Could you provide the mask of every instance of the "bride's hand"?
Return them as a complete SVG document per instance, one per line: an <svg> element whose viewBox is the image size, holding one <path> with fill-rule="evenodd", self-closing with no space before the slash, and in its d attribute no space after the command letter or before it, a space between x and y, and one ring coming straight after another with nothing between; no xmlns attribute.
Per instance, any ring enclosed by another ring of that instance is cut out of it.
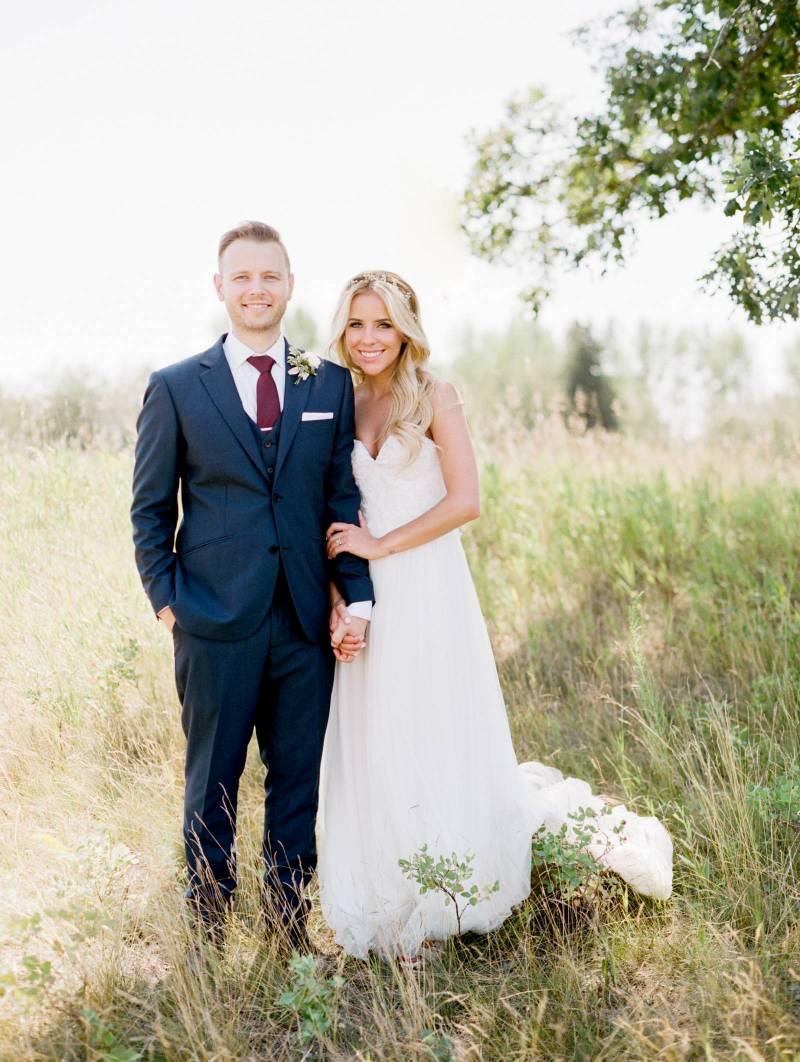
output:
<svg viewBox="0 0 800 1062"><path fill-rule="evenodd" d="M327 530L327 554L329 559L333 559L340 553L349 553L368 560L377 559L386 555L380 539L373 537L368 529L363 516L359 510L359 526L341 522L333 522Z"/></svg>
<svg viewBox="0 0 800 1062"><path fill-rule="evenodd" d="M349 662L355 659L366 645L365 632L367 621L355 619L356 631L352 631L343 623L331 633L331 645L335 658L342 662Z"/></svg>
<svg viewBox="0 0 800 1062"><path fill-rule="evenodd" d="M350 634L349 626L342 622L331 630L331 645L335 658L339 661L345 663L350 662L356 658L366 643L361 635Z"/></svg>

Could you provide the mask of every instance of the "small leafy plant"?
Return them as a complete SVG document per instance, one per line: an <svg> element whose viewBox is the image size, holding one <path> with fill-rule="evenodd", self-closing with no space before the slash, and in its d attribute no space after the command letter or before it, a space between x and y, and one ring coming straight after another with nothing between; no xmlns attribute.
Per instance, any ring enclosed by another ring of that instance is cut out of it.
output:
<svg viewBox="0 0 800 1062"><path fill-rule="evenodd" d="M558 831L552 832L542 826L533 834L532 861L534 871L538 871L541 884L547 894L569 903L579 900L587 894L596 892L606 871L603 860L612 847L612 839L595 821L599 814L606 815L611 811L611 805L604 805L600 813L589 807L582 807L567 816L571 822L562 824ZM604 838L605 846L599 857L588 851L588 846ZM624 841L623 831L625 824L624 820L612 827L612 833Z"/></svg>
<svg viewBox="0 0 800 1062"><path fill-rule="evenodd" d="M749 804L758 808L765 817L778 819L789 825L800 826L800 767L793 767L786 773L780 774L773 778L770 783L761 785L752 784L747 787L747 799Z"/></svg>
<svg viewBox="0 0 800 1062"><path fill-rule="evenodd" d="M345 985L345 980L340 976L325 978L318 976L314 956L295 953L289 962L289 968L293 976L292 987L279 998L278 1004L292 1013L297 1021L300 1040L304 1043L323 1037L331 1027L333 1019L333 1010L337 992Z"/></svg>
<svg viewBox="0 0 800 1062"><path fill-rule="evenodd" d="M7 996L31 1009L44 1006L59 1011L92 1035L100 1035L95 1012L85 1007L82 991L76 996L70 985L79 980L84 986L88 979L87 956L92 952L109 954L114 952L114 930L119 928L119 920L112 912L126 895L124 880L126 870L137 860L126 846L113 841L104 830L93 831L74 849L68 848L55 838L40 835L59 854L61 865L77 867L78 884L68 876L56 889L57 905L9 920L21 957L13 969L0 969L0 997ZM111 1044L107 1040L113 1033L106 1029L103 1042L94 1045L107 1053L96 1056L103 1059L127 1060L137 1054L117 1043Z"/></svg>
<svg viewBox="0 0 800 1062"><path fill-rule="evenodd" d="M454 1045L452 1039L447 1035L438 1033L434 1030L425 1029L422 1033L421 1043L427 1050L432 1058L437 1062L452 1062L454 1055Z"/></svg>
<svg viewBox="0 0 800 1062"><path fill-rule="evenodd" d="M128 1047L121 1043L116 1032L93 1009L86 1008L81 1012L88 1029L94 1058L101 1062L139 1062L144 1057L141 1051Z"/></svg>
<svg viewBox="0 0 800 1062"><path fill-rule="evenodd" d="M461 920L467 908L489 899L501 887L498 880L491 885L480 887L476 884L467 885L473 873L474 855L467 855L460 859L455 852L448 856L431 856L426 843L409 859L399 859L399 865L404 876L418 885L420 894L439 890L444 896L446 907L452 903L455 909L458 935L462 932Z"/></svg>

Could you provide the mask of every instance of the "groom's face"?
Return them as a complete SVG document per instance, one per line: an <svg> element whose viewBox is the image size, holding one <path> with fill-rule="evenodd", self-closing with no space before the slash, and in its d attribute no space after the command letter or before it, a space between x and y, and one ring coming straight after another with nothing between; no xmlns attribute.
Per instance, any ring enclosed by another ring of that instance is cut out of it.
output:
<svg viewBox="0 0 800 1062"><path fill-rule="evenodd" d="M235 241L227 247L220 259L219 272L214 279L219 299L224 302L232 324L248 332L266 332L278 325L284 315L293 290L293 280L282 248L278 243L241 239Z"/></svg>

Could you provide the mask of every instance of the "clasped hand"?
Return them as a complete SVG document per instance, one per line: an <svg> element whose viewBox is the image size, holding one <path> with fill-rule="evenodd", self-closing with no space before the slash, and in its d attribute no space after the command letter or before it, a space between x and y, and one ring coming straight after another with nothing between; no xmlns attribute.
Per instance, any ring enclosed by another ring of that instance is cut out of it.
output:
<svg viewBox="0 0 800 1062"><path fill-rule="evenodd" d="M361 618L350 616L344 601L340 599L332 607L329 624L331 637L331 645L336 659L343 663L348 663L357 657L366 644L365 635L369 621Z"/></svg>
<svg viewBox="0 0 800 1062"><path fill-rule="evenodd" d="M386 551L382 545L380 539L374 537L370 532L360 510L358 514L359 525L341 522L335 522L331 524L326 533L328 558L332 559L341 553L348 553L369 560L377 559L386 555Z"/></svg>

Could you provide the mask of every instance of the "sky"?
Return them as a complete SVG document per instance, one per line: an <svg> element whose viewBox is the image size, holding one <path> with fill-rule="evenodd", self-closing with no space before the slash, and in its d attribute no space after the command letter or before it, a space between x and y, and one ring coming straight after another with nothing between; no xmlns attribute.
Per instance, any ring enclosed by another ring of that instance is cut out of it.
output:
<svg viewBox="0 0 800 1062"><path fill-rule="evenodd" d="M535 83L580 112L594 107L601 87L589 53L570 42L568 31L587 17L618 9L622 0L562 0L557 6L529 0L436 0L311 2L176 0L42 0L38 5L7 4L0 19L0 132L5 150L0 217L6 252L0 260L0 389L39 389L64 367L122 379L204 350L222 329L224 317L211 285L220 233L249 217L278 227L290 251L296 278L295 301L326 326L340 288L351 273L370 268L393 268L417 288L436 364L452 359L462 327L501 328L519 309L520 276L471 257L459 228L459 199L470 167L469 130L486 130L501 117L505 100ZM542 321L558 333L576 318L601 327L612 319L631 334L637 321L742 328L758 353L766 388L780 385L779 351L798 330L784 325L755 330L720 296L703 295L696 284L730 223L691 204L672 218L643 226L638 250L624 269L605 275L564 275Z"/></svg>

